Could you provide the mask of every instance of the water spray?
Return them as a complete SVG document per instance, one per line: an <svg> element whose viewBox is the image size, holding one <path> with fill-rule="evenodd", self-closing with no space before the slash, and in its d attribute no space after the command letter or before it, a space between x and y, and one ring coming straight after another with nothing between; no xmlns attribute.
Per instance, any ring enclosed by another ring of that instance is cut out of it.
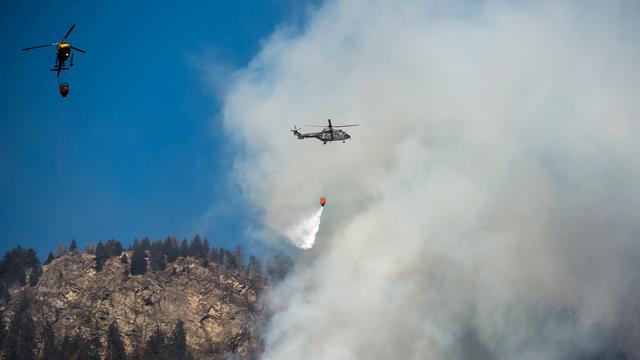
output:
<svg viewBox="0 0 640 360"><path fill-rule="evenodd" d="M320 226L322 213L323 213L324 205L321 200L321 207L315 211L305 215L294 224L290 228L286 230L285 234L292 244L301 249L308 249L312 248L315 242L316 236Z"/></svg>

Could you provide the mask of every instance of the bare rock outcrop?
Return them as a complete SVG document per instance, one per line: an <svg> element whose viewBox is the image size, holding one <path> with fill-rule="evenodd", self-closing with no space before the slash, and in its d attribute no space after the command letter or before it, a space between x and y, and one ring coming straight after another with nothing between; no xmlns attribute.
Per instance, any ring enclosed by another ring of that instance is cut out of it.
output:
<svg viewBox="0 0 640 360"><path fill-rule="evenodd" d="M188 345L195 358L212 359L222 358L227 354L235 354L241 358L252 358L261 352L260 329L260 313L263 308L258 297L265 281L260 277L247 277L244 272L227 270L217 264L203 266L199 260L188 257L181 257L161 271L154 272L150 271L143 275L129 275L128 264L122 263L120 258L109 258L100 271L96 271L94 256L86 254L70 254L54 260L44 267L37 285L29 290L33 296L33 317L37 324L52 323L57 337L80 335L86 339L95 335L96 328L102 342L106 341L106 332L110 324L115 322L122 333L126 350L130 353L144 346L144 342L158 327L166 333L170 333L179 319L183 321Z"/></svg>

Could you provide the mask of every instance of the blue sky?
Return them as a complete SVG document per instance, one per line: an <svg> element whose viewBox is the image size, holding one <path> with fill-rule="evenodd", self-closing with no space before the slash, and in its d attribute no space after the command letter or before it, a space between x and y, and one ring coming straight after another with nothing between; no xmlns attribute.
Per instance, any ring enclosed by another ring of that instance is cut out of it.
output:
<svg viewBox="0 0 640 360"><path fill-rule="evenodd" d="M0 89L0 233L2 253L14 246L34 247L42 258L59 243L68 243L73 237L83 244L114 238L127 244L135 237L147 236L157 239L170 235L190 238L198 231L214 244L231 247L243 243L243 229L252 222L247 206L239 201L236 187L229 179L233 152L216 123L219 108L211 83L202 67L219 65L230 70L244 67L259 50L260 43L280 24L299 20L304 11L300 2L287 0L182 2L171 1L139 2L118 1L100 2L71 1L67 2L4 1L0 6L0 31L3 47L0 70L4 84ZM57 41L74 22L77 26L67 41L88 53L77 54L74 68L61 76L70 84L70 95L64 100L58 93L55 76L48 71L55 58L53 47L24 52L20 48Z"/></svg>

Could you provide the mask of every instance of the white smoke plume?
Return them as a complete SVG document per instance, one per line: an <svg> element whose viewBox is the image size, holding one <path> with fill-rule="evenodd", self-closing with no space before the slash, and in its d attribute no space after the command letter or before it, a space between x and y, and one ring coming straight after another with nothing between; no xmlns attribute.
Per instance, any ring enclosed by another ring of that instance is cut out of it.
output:
<svg viewBox="0 0 640 360"><path fill-rule="evenodd" d="M622 349L631 358L640 356L638 306L640 271L640 70L640 4L636 1L394 1L330 0L310 14L305 28L284 27L271 37L249 67L239 72L224 94L224 125L243 147L236 174L248 198L262 211L265 229L283 229L305 209L305 204L320 195L319 179L326 179L333 211L325 216L315 249L302 257L294 273L269 296L273 316L266 335L266 359L570 359L606 356L609 348ZM323 122L328 117L335 123L360 123L360 128L350 128L351 142L323 144L312 139L299 141L288 130L294 125Z"/></svg>
<svg viewBox="0 0 640 360"><path fill-rule="evenodd" d="M308 214L307 214L299 219L284 232L292 244L301 249L311 249L315 242L316 236L320 227L321 218L324 207L320 207L319 209Z"/></svg>

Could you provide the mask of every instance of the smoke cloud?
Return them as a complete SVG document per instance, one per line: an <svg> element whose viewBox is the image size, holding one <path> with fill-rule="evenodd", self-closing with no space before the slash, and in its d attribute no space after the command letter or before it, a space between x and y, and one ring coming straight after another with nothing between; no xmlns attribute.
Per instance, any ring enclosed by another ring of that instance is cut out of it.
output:
<svg viewBox="0 0 640 360"><path fill-rule="evenodd" d="M302 256L294 272L269 297L273 316L266 335L266 359L562 359L606 356L611 349L621 349L631 357L640 357L638 307L639 283L640 145L640 4L636 1L391 1L335 0L311 12L305 28L284 27L271 36L251 64L237 75L224 93L223 123L243 148L235 172L248 199L256 205L266 230L286 229L321 194L321 180L325 178L332 211L326 214L314 250ZM358 123L362 126L348 129L353 139L345 144L295 139L288 130L295 125L323 122L330 117L335 124Z"/></svg>

